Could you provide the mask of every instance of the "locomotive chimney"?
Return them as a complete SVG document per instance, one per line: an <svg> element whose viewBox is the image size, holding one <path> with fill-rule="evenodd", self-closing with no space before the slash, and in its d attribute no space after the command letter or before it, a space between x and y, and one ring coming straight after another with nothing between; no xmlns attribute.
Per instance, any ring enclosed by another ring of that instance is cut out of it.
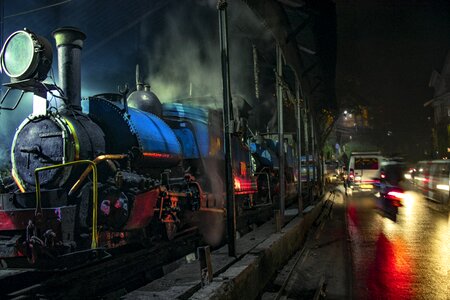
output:
<svg viewBox="0 0 450 300"><path fill-rule="evenodd" d="M66 105L75 109L81 109L81 51L86 35L78 29L74 27L63 27L56 29L53 33L53 37L55 38L58 54L58 70L60 85L64 94L67 99Z"/></svg>

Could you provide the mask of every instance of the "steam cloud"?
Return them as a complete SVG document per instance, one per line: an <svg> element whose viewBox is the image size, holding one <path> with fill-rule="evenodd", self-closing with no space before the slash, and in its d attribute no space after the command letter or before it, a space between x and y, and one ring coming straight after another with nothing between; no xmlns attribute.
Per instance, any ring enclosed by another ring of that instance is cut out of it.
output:
<svg viewBox="0 0 450 300"><path fill-rule="evenodd" d="M152 47L148 52L146 59L148 64L149 76L147 80L151 85L154 91L163 102L173 101L174 99L192 96L219 96L221 91L221 69L217 35L215 31L205 25L205 18L212 18L206 13L209 9L202 7L188 9L181 8L165 15L163 30L152 36L150 32L143 30L144 39L153 38Z"/></svg>
<svg viewBox="0 0 450 300"><path fill-rule="evenodd" d="M221 61L219 45L218 13L216 8L217 0L195 0L196 4L190 3L179 4L163 16L163 26L157 26L163 30L152 31L151 25L143 22L141 32L143 41L149 41L149 48L145 50L145 61L147 65L148 77L146 81L150 83L154 91L163 102L168 102L179 98L211 96L218 99L214 106L222 108L222 90ZM251 104L255 104L252 56L252 30L265 33L258 36L259 41L271 38L260 22L245 4L237 2L229 6L228 22L231 83L232 93L242 96Z"/></svg>

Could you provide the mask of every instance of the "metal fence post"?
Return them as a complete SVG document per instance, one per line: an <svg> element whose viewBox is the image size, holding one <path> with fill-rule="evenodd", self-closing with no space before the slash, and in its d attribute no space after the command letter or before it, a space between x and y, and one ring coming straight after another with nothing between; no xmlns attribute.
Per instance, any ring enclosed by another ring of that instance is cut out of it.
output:
<svg viewBox="0 0 450 300"><path fill-rule="evenodd" d="M212 282L213 276L212 266L211 261L210 247L208 246L204 246L206 247L199 247L197 250L199 260L200 264L201 286L203 287L207 285Z"/></svg>
<svg viewBox="0 0 450 300"><path fill-rule="evenodd" d="M228 241L227 239L229 256L236 256L235 242L236 240L236 223L235 208L234 185L232 170L232 152L231 143L233 112L231 97L229 60L227 22L227 0L219 0L217 5L219 16L219 27L220 43L221 59L222 73L223 95L223 115L224 137L225 167L226 179L225 177L226 193L227 227Z"/></svg>

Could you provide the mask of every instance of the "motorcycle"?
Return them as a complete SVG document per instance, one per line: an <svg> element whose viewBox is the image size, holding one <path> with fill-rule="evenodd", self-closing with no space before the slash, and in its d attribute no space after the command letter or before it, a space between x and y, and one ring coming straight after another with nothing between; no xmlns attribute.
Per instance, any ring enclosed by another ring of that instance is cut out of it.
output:
<svg viewBox="0 0 450 300"><path fill-rule="evenodd" d="M403 207L403 201L405 194L403 189L395 185L390 184L384 177L382 173L381 176L379 188L379 191L374 195L378 198L377 201L377 208L384 212L385 216L394 221L395 222L397 218L398 212L399 207Z"/></svg>

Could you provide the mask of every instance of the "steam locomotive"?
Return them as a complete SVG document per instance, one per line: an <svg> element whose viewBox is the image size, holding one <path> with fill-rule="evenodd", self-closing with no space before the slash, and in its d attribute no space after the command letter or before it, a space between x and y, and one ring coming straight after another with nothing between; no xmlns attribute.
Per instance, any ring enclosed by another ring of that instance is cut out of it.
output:
<svg viewBox="0 0 450 300"><path fill-rule="evenodd" d="M207 108L184 101L162 104L149 87L138 80L136 90L128 95L128 91L95 95L81 101L80 58L85 34L73 27L63 27L53 32L58 52L59 86L43 82L52 64L52 49L47 40L26 29L15 32L6 41L2 49L1 68L12 80L6 86L10 88L34 93L33 112L17 129L11 148L12 180L0 185L0 257L26 256L32 261L41 256L52 257L86 248L113 247L149 236L173 239L182 228L198 227L206 242L213 245L221 243L225 237L224 163L222 114L220 110ZM232 138L232 164L238 220L238 224L247 224L262 216L262 209L271 207L277 192L277 156L274 142L269 138L261 138L250 144L246 136L246 123L244 118L238 118L238 129ZM294 174L294 158L288 162L290 174L287 185L292 186L298 176ZM48 106L48 94L60 98L61 105L55 109ZM290 188L291 197L296 191Z"/></svg>

